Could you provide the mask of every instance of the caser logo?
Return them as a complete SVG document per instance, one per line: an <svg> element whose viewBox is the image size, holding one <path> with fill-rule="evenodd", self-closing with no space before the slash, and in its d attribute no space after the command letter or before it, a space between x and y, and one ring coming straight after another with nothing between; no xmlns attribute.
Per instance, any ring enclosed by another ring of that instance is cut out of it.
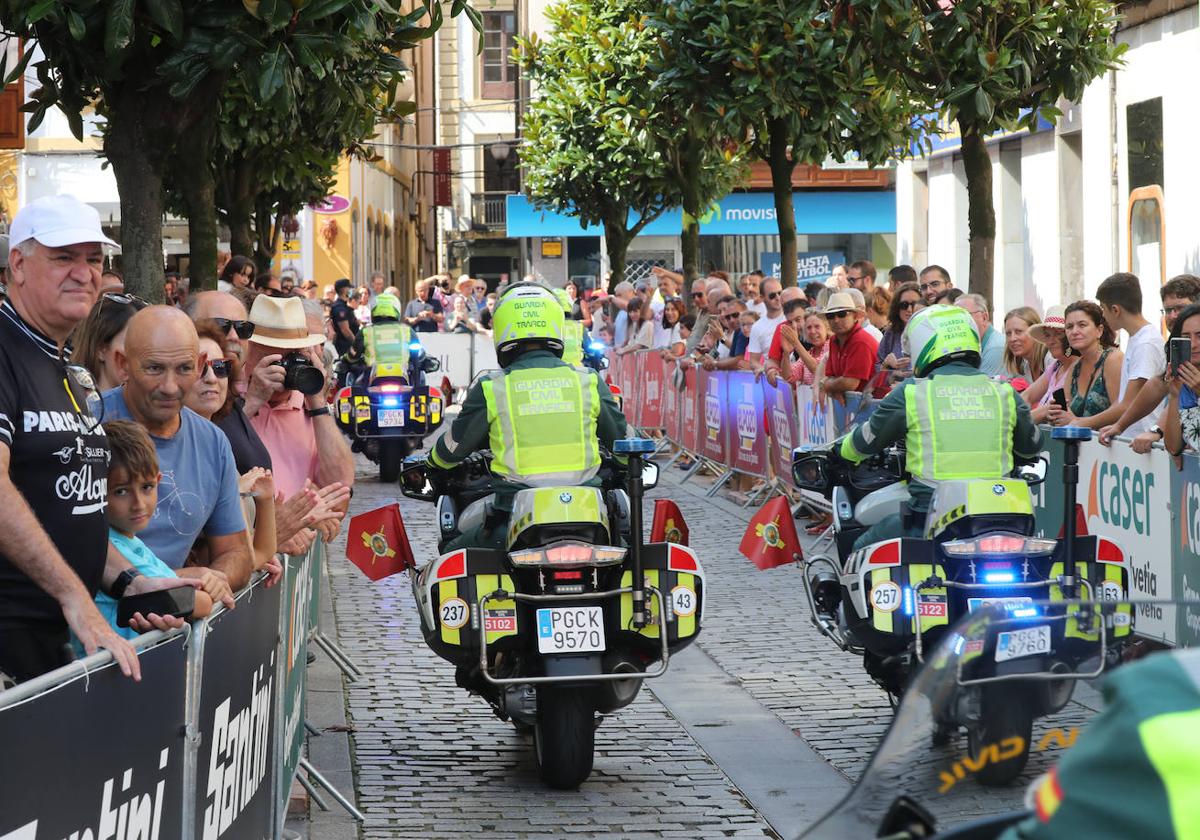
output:
<svg viewBox="0 0 1200 840"><path fill-rule="evenodd" d="M1087 513L1089 518L1098 517L1106 524L1125 530L1132 529L1137 535L1149 535L1151 531L1151 510L1153 506L1154 475L1131 467L1109 462L1098 462L1093 467L1089 484Z"/></svg>

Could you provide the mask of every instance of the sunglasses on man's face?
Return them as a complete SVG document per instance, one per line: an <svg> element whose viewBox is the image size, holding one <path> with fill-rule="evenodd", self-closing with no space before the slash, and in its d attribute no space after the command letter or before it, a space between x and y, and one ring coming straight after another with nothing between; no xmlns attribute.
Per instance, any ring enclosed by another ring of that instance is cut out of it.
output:
<svg viewBox="0 0 1200 840"><path fill-rule="evenodd" d="M222 332L228 332L232 327L239 339L246 340L250 338L254 332L255 325L251 322L247 320L235 320L224 318L213 318L212 320Z"/></svg>
<svg viewBox="0 0 1200 840"><path fill-rule="evenodd" d="M838 312L827 313L827 319L830 320L840 319L844 317L853 317L853 311L838 311Z"/></svg>
<svg viewBox="0 0 1200 840"><path fill-rule="evenodd" d="M224 379L230 376L232 364L229 360L223 359L216 359L207 361L207 367L212 369L214 375L218 378Z"/></svg>
<svg viewBox="0 0 1200 840"><path fill-rule="evenodd" d="M704 292L692 292L690 296L694 299L702 298L706 296Z"/></svg>
<svg viewBox="0 0 1200 840"><path fill-rule="evenodd" d="M781 292L772 292L766 294L765 298L769 300L773 300L778 298L781 296Z"/></svg>

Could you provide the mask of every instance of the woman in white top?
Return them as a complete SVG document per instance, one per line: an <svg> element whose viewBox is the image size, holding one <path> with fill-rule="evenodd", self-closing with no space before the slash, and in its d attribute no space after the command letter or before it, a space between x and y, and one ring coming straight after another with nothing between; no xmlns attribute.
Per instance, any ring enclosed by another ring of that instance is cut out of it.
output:
<svg viewBox="0 0 1200 840"><path fill-rule="evenodd" d="M615 352L622 355L636 351L650 349L653 343L654 333L654 326L648 315L649 310L642 298L634 297L629 302L626 309L629 323L626 334L626 343Z"/></svg>

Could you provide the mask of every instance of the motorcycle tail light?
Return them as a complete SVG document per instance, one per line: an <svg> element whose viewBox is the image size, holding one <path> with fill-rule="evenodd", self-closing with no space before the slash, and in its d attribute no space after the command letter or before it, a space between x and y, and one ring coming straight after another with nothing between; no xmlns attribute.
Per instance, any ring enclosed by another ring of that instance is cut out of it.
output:
<svg viewBox="0 0 1200 840"><path fill-rule="evenodd" d="M400 393L402 389L401 385L394 383L385 383L379 386L380 392L389 394Z"/></svg>
<svg viewBox="0 0 1200 840"><path fill-rule="evenodd" d="M943 552L951 556L1003 555L1046 556L1054 552L1057 541L1049 539L1030 538L1011 534L992 534L972 539L949 541L942 545Z"/></svg>
<svg viewBox="0 0 1200 840"><path fill-rule="evenodd" d="M545 547L509 552L509 559L515 566L534 567L538 566L555 567L604 566L617 565L623 561L627 553L626 549L612 546L592 545L575 541L561 541Z"/></svg>

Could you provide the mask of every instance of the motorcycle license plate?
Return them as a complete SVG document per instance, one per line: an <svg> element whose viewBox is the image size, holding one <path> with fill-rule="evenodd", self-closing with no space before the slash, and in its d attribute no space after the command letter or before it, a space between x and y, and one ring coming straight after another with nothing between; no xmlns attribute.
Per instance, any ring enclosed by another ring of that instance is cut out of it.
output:
<svg viewBox="0 0 1200 840"><path fill-rule="evenodd" d="M979 598L969 598L968 603L969 611L972 612L984 605L993 605L1002 606L1006 611L1010 612L1016 607L1027 604L1031 604L1033 600L1031 597L995 597L993 598L981 597Z"/></svg>
<svg viewBox="0 0 1200 840"><path fill-rule="evenodd" d="M400 427L405 425L405 411L402 409L380 409L378 413L377 424L380 428L387 427Z"/></svg>
<svg viewBox="0 0 1200 840"><path fill-rule="evenodd" d="M547 608L537 609L538 647L539 653L571 653L605 651L605 641L602 606Z"/></svg>
<svg viewBox="0 0 1200 840"><path fill-rule="evenodd" d="M1045 625L998 633L995 657L995 662L1001 662L1033 655L1049 653L1051 641L1050 626Z"/></svg>

